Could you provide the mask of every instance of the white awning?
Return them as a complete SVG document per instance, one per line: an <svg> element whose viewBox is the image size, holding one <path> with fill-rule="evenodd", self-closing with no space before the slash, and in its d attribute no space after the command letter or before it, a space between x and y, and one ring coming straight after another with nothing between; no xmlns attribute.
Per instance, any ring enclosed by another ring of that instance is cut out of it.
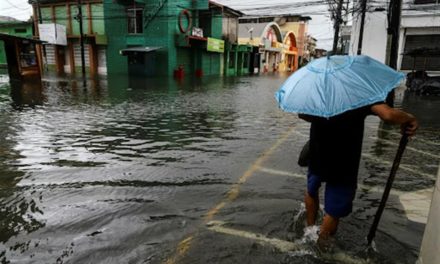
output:
<svg viewBox="0 0 440 264"><path fill-rule="evenodd" d="M144 53L153 52L162 48L163 47L146 47L141 46L137 47L132 47L120 50L120 54L124 56L125 56L131 53Z"/></svg>

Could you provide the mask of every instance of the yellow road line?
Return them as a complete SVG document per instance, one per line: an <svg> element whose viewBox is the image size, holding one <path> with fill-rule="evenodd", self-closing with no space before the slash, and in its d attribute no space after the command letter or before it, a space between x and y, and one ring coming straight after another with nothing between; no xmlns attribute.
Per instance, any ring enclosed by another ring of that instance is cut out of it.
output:
<svg viewBox="0 0 440 264"><path fill-rule="evenodd" d="M211 209L208 212L203 219L205 224L213 219L213 218L226 204L231 202L235 200L238 196L240 191L240 186L246 182L255 172L259 170L264 162L270 157L279 146L284 143L293 132L295 128L292 127L286 132L268 149L247 169L235 184L231 188L227 194L224 200L219 203ZM168 264L172 264L177 263L178 260L188 252L191 247L192 242L193 242L196 235L192 234L180 242L176 251L176 254L168 259L163 263Z"/></svg>

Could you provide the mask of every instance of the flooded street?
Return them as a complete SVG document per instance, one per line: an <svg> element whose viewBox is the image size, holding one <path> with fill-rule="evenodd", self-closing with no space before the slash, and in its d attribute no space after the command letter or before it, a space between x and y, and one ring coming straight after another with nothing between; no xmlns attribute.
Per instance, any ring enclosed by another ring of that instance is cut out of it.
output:
<svg viewBox="0 0 440 264"><path fill-rule="evenodd" d="M208 78L178 82L171 80L129 80L119 75L100 80L88 80L85 89L81 80L45 78L41 87L37 83L13 88L4 78L0 79L0 201L0 263L409 263L414 263L418 255L440 159L440 98L399 93L397 103L420 119L420 127L417 137L408 144L376 236L376 252L365 252L366 237L381 197L399 141L399 128L382 124L376 116L367 118L357 194L352 215L342 220L337 238L339 250L336 254L322 255L314 249L313 234L304 233L304 208L302 204L306 170L296 164L299 152L308 138L309 125L292 114L285 113L277 107L273 94L288 76L267 75L239 78Z"/></svg>

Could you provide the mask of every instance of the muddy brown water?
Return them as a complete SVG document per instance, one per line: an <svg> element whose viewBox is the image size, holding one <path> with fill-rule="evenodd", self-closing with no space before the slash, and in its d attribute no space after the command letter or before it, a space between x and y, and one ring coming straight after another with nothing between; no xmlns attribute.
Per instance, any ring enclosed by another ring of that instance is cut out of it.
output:
<svg viewBox="0 0 440 264"><path fill-rule="evenodd" d="M277 108L273 94L287 76L268 75L236 78L206 78L199 80L130 80L122 76L111 76L97 80L88 80L85 88L79 79L46 77L42 84L12 85L2 78L0 91L0 263L162 263L173 260L180 263L415 263L424 229L429 201L439 163L440 145L440 98L400 93L397 99L397 104L420 118L421 127L416 138L410 142L403 158L390 199L376 236L376 251L365 252L365 238L377 207L399 140L398 128L382 124L374 116L367 119L358 191L352 215L343 220L337 238L338 254L320 255L314 247L313 234L304 234L304 212L302 204L306 170L296 165L297 156L307 137L308 125L292 114L284 113ZM245 173L249 172L232 200L227 197ZM223 202L224 206L215 212L209 224L205 221L207 213ZM188 247L179 255L179 243L189 238ZM292 244L300 247L288 249Z"/></svg>

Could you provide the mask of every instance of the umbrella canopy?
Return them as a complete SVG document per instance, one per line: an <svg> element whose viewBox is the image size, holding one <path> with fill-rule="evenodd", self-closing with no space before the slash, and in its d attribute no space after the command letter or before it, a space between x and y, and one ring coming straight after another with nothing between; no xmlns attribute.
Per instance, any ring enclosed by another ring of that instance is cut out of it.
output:
<svg viewBox="0 0 440 264"><path fill-rule="evenodd" d="M350 110L362 107L385 99L390 91L400 84L405 77L403 73L398 72L384 64L367 56L332 56L318 59L313 61L290 76L275 94L275 97L279 104L280 108L287 112L301 113L328 118Z"/></svg>

